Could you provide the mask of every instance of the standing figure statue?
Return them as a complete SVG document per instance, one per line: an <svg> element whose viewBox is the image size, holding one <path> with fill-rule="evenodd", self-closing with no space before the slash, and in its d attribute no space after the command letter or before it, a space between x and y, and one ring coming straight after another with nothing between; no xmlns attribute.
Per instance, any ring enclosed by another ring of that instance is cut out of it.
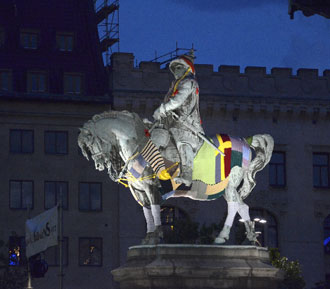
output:
<svg viewBox="0 0 330 289"><path fill-rule="evenodd" d="M173 180L178 184L183 184L187 186L191 186L192 180L193 161L195 153L198 151L203 142L197 135L197 133L204 133L201 123L199 108L199 87L195 76L194 59L194 51L191 49L189 55L183 55L171 62L169 68L175 78L169 90L164 99L164 101L155 111L153 115L154 119L160 122L161 127L169 131L173 138L180 155L181 163L181 171L179 176ZM188 129L182 122L188 123L191 129Z"/></svg>

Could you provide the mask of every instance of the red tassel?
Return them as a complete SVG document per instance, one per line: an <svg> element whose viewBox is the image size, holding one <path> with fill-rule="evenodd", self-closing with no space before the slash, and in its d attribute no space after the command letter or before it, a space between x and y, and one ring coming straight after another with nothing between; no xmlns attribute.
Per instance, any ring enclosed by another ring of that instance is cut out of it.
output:
<svg viewBox="0 0 330 289"><path fill-rule="evenodd" d="M146 137L150 137L151 136L149 131L150 130L146 129L144 130L145 134Z"/></svg>

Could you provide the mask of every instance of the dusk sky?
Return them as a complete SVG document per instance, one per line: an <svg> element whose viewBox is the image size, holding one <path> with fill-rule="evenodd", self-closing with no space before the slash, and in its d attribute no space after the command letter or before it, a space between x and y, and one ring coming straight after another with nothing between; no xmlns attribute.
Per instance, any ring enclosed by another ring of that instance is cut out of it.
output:
<svg viewBox="0 0 330 289"><path fill-rule="evenodd" d="M175 49L177 40L179 48L190 48L193 42L196 53L196 63L205 64L213 64L216 72L219 65L239 65L243 73L245 66L266 66L269 74L271 67L292 67L294 74L298 68L318 68L321 75L324 69L330 69L330 20L317 15L306 17L300 12L296 12L294 20L290 20L288 13L288 0L148 0L130 1L120 0L120 51L133 53L138 62L152 60L155 56L155 50L159 56Z"/></svg>

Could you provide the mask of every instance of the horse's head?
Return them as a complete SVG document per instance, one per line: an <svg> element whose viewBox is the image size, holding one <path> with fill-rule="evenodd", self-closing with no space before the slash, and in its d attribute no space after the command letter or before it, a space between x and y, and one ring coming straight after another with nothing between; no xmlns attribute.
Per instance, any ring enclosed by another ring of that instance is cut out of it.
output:
<svg viewBox="0 0 330 289"><path fill-rule="evenodd" d="M89 155L90 155L95 164L95 168L100 171L103 171L105 168L110 166L109 161L109 157L107 157L111 150L111 143L105 143L98 137L93 134L90 130L86 128L82 128L80 133L78 137L78 144L85 158L89 161Z"/></svg>

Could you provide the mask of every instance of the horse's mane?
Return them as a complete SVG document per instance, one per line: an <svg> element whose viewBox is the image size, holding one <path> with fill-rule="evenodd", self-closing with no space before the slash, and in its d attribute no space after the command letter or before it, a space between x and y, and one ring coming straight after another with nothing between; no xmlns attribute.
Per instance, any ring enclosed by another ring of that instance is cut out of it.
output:
<svg viewBox="0 0 330 289"><path fill-rule="evenodd" d="M110 111L105 111L102 113L94 115L92 119L93 122L96 122L100 120L105 119L111 118L114 119L120 117L130 118L134 120L135 120L140 117L135 113L132 113L128 111L124 110L125 111L120 111L108 110Z"/></svg>

